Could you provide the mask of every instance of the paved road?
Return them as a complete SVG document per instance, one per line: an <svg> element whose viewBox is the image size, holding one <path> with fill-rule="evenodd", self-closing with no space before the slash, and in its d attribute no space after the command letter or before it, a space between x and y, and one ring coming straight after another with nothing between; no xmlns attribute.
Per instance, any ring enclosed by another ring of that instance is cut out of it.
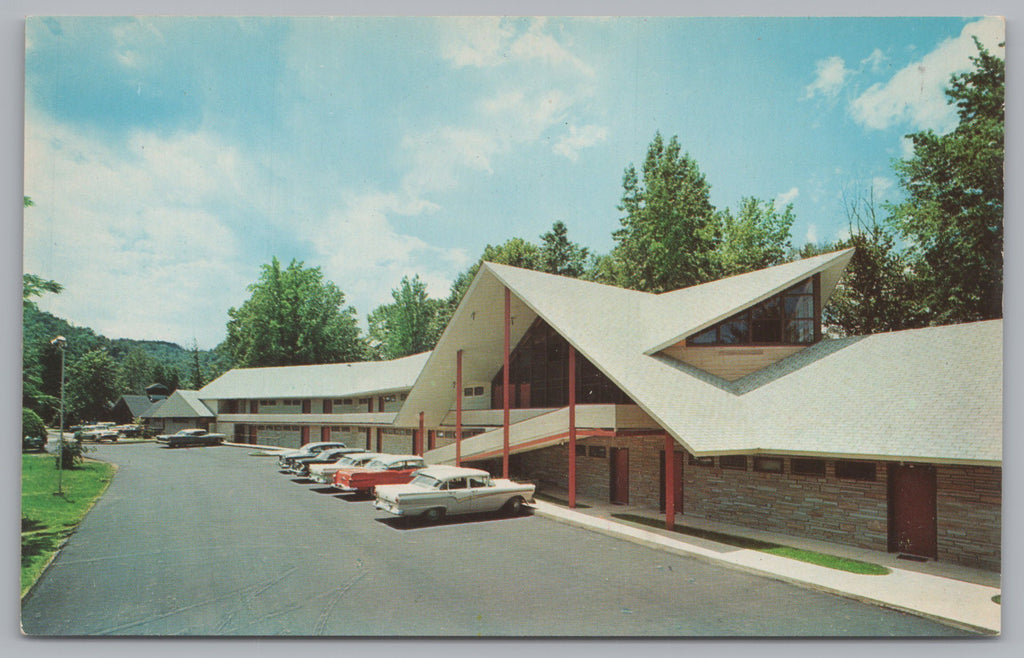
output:
<svg viewBox="0 0 1024 658"><path fill-rule="evenodd" d="M508 519L489 517L404 529L373 509L369 502L348 500L278 473L274 459L250 456L250 450L225 446L170 450L154 444L102 445L94 455L121 465L113 483L21 606L25 633L49 635L403 635L708 636L751 635L957 635L961 632L922 619L656 551L535 516Z"/></svg>

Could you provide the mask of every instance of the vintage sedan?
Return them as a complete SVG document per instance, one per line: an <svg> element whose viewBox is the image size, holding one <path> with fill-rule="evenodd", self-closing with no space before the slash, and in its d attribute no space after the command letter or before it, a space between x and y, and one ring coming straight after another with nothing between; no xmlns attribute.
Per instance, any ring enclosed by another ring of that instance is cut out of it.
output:
<svg viewBox="0 0 1024 658"><path fill-rule="evenodd" d="M220 445L227 437L223 434L211 433L204 429L196 428L184 429L172 435L159 435L156 440L161 443L165 443L168 448L184 447L185 446Z"/></svg>
<svg viewBox="0 0 1024 658"><path fill-rule="evenodd" d="M321 465L335 462L348 454L362 453L366 450L359 448L347 448L334 448L323 450L314 455L291 460L290 470L293 474L301 476L308 476L311 465Z"/></svg>
<svg viewBox="0 0 1024 658"><path fill-rule="evenodd" d="M416 471L426 466L423 458L415 455L385 455L369 462L364 467L356 468L343 468L335 474L333 484L335 488L347 493L372 494L376 486L386 484L401 484L408 483Z"/></svg>
<svg viewBox="0 0 1024 658"><path fill-rule="evenodd" d="M334 462L325 464L312 464L310 467L309 478L321 484L332 486L334 481L334 477L337 472L344 468L348 468L361 467L378 458L387 456L387 453L356 452L351 454L346 455Z"/></svg>
<svg viewBox="0 0 1024 658"><path fill-rule="evenodd" d="M315 455L324 450L336 448L343 448L347 446L343 443L339 442L317 442L313 443L309 443L296 450L287 450L280 453L278 457L278 465L283 470L289 470L292 459L298 459Z"/></svg>
<svg viewBox="0 0 1024 658"><path fill-rule="evenodd" d="M492 479L489 473L478 469L440 465L427 467L418 471L410 483L402 485L383 485L376 488L375 508L403 517L419 516L429 521L437 521L448 515L491 512L502 510L513 515L522 514L525 504L532 503L536 485L517 483L507 479Z"/></svg>

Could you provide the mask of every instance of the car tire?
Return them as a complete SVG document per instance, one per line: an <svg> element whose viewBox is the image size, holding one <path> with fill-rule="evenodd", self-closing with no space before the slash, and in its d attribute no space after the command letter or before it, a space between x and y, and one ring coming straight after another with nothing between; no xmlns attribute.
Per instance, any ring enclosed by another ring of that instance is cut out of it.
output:
<svg viewBox="0 0 1024 658"><path fill-rule="evenodd" d="M446 514L446 509L439 507L428 509L423 515L425 521L429 523L437 523L443 520Z"/></svg>
<svg viewBox="0 0 1024 658"><path fill-rule="evenodd" d="M505 506L505 512L512 516L519 516L523 514L525 502L522 497L516 496L508 501Z"/></svg>

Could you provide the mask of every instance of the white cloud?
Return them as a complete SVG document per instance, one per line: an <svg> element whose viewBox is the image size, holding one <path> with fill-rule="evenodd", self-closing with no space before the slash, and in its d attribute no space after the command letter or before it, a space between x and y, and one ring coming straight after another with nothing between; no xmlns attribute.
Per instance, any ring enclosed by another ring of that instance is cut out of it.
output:
<svg viewBox="0 0 1024 658"><path fill-rule="evenodd" d="M40 305L73 322L91 327L108 336L172 340L183 344L196 337L204 347L211 347L223 338L223 321L211 323L209 318L224 318L233 296L245 289L239 265L242 257L236 232L210 209L212 199L238 195L233 182L238 173L235 151L210 135L193 134L170 137L136 134L130 141L131 147L122 151L102 139L78 134L35 113L26 130L26 191L37 204L26 210L24 269L58 281L66 287L62 294L45 296Z"/></svg>
<svg viewBox="0 0 1024 658"><path fill-rule="evenodd" d="M884 202L886 200L889 193L895 186L895 184L893 180L887 177L878 176L872 179L872 194L876 203Z"/></svg>
<svg viewBox="0 0 1024 658"><path fill-rule="evenodd" d="M779 194L776 198L776 206L784 208L787 205L793 202L799 195L799 187L794 187L786 192Z"/></svg>
<svg viewBox="0 0 1024 658"><path fill-rule="evenodd" d="M966 25L958 37L945 40L933 51L898 71L887 82L874 84L852 101L850 111L856 121L868 129L883 130L899 124L908 125L914 130L932 129L941 133L951 130L956 124L956 109L949 104L944 92L951 75L971 69L970 57L977 53L973 40L976 36L989 51L1002 56L1004 50L997 45L1005 40L1005 22L999 18L985 18Z"/></svg>
<svg viewBox="0 0 1024 658"><path fill-rule="evenodd" d="M381 304L391 302L390 290L397 286L403 276L417 275L428 284L428 293L435 297L447 296L450 282L449 271L465 269L471 260L464 250L434 247L420 238L399 233L388 218L393 215L414 216L434 211L435 207L399 194L372 191L350 196L342 207L335 209L326 219L323 232L310 242L318 254L328 279L344 282L348 301L361 300L357 309L362 317Z"/></svg>
<svg viewBox="0 0 1024 658"><path fill-rule="evenodd" d="M589 77L594 75L593 69L559 42L555 37L545 31L547 20L543 18L532 18L524 31L518 27L525 19L489 17L457 17L446 19L442 22L443 35L441 48L442 56L457 67L492 67L517 63L540 62L553 67L569 69Z"/></svg>
<svg viewBox="0 0 1024 658"><path fill-rule="evenodd" d="M554 152L564 156L575 163L578 159L578 152L584 148L588 148L606 140L608 132L606 128L593 125L589 125L579 128L575 125L570 125L570 133L559 138L553 147Z"/></svg>
<svg viewBox="0 0 1024 658"><path fill-rule="evenodd" d="M869 56L860 62L862 67L867 67L873 72L877 73L881 70L885 62L888 58L879 48L875 48Z"/></svg>
<svg viewBox="0 0 1024 658"><path fill-rule="evenodd" d="M805 236L805 243L817 243L818 239L816 224L812 223L808 225L808 227Z"/></svg>
<svg viewBox="0 0 1024 658"><path fill-rule="evenodd" d="M831 56L816 63L816 80L805 88L805 98L810 99L819 94L829 98L835 98L845 84L848 77L852 71L846 68L845 61L840 56Z"/></svg>

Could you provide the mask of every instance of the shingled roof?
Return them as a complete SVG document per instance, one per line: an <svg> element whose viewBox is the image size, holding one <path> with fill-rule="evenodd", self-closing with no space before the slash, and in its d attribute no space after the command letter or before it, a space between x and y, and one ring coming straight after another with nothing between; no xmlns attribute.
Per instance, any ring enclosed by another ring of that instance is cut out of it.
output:
<svg viewBox="0 0 1024 658"><path fill-rule="evenodd" d="M464 349L464 381L490 381L501 366L502 317L504 287L512 292L513 346L539 315L690 452L701 455L731 452L770 453L775 452L982 462L991 463L1001 460L1001 321L909 331L851 339L822 341L770 367L731 383L667 356L659 351L814 274L821 274L823 300L828 298L853 252L845 250L677 291L655 295L485 262L429 359L395 423L412 426L422 410L429 425L439 423L450 402L456 350Z"/></svg>
<svg viewBox="0 0 1024 658"><path fill-rule="evenodd" d="M142 415L146 418L213 418L216 414L201 401L197 391L178 389L168 397Z"/></svg>
<svg viewBox="0 0 1024 658"><path fill-rule="evenodd" d="M198 393L202 400L231 399L340 397L348 397L408 389L412 386L430 353L421 353L389 361L382 361L234 369L225 373L202 388Z"/></svg>

